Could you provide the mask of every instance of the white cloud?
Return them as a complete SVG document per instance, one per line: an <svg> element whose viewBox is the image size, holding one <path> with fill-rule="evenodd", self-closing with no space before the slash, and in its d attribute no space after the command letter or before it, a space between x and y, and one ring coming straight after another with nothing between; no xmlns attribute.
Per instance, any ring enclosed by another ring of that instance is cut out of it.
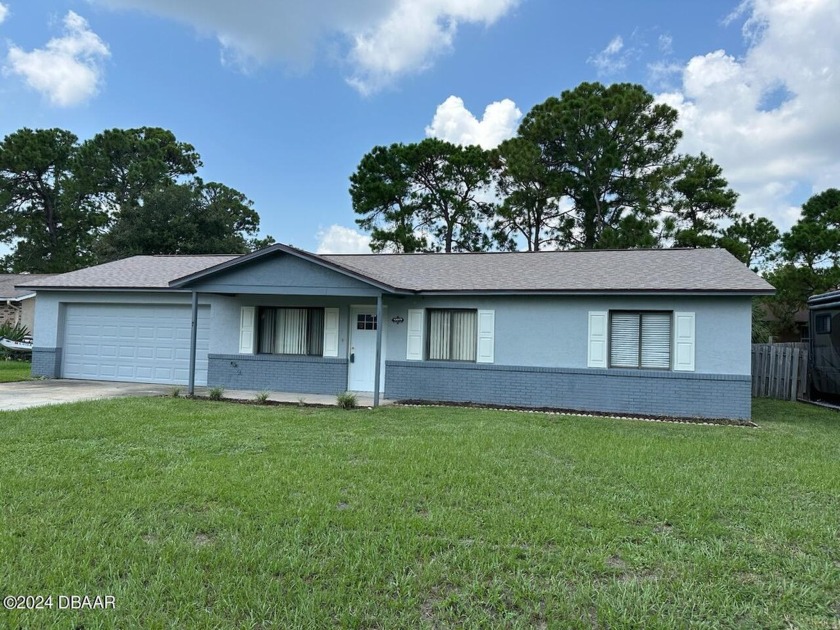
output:
<svg viewBox="0 0 840 630"><path fill-rule="evenodd" d="M666 55L670 55L673 51L673 37L669 34L665 33L660 35L658 39L658 47L660 52Z"/></svg>
<svg viewBox="0 0 840 630"><path fill-rule="evenodd" d="M441 139L459 145L479 145L485 149L495 148L503 141L515 135L522 113L511 99L505 99L492 103L486 107L482 119L478 120L465 106L462 98L451 96L438 106L431 124L425 130L427 136Z"/></svg>
<svg viewBox="0 0 840 630"><path fill-rule="evenodd" d="M830 185L840 186L840 118L837 114L837 103L840 96L840 40L835 36L840 30L840 0L749 0L727 19L731 22L743 18L742 31L748 46L745 56L737 58L721 50L694 57L683 67L680 89L658 95L658 100L674 106L680 113L679 125L685 133L681 150L692 153L704 151L721 164L732 187L740 193L739 210L769 217L786 230L797 217L802 191L818 192ZM768 104L767 95L783 93L786 98Z"/></svg>
<svg viewBox="0 0 840 630"><path fill-rule="evenodd" d="M517 4L518 0L398 0L386 16L361 32L352 33L354 43L349 58L356 68L349 82L363 94L375 91L388 84L401 75L426 69L439 54L450 51L459 23L478 23L490 26Z"/></svg>
<svg viewBox="0 0 840 630"><path fill-rule="evenodd" d="M28 52L12 44L9 49L4 69L5 73L20 75L29 86L46 96L52 104L64 107L80 104L96 94L101 84L103 71L102 63L110 54L107 45L90 29L86 20L70 10L63 20L64 32L63 36L51 39L43 48Z"/></svg>
<svg viewBox="0 0 840 630"><path fill-rule="evenodd" d="M611 74L625 69L627 65L629 51L622 52L624 49L624 42L622 36L615 36L604 49L597 54L588 58L587 62L596 67L599 74Z"/></svg>
<svg viewBox="0 0 840 630"><path fill-rule="evenodd" d="M9 11L8 6L7 6L2 3L0 3L0 24L2 24L5 20L7 16Z"/></svg>
<svg viewBox="0 0 840 630"><path fill-rule="evenodd" d="M310 0L304 3L297 0L241 0L235 3L224 0L92 0L105 6L144 10L183 22L217 38L223 49L223 59L245 67L278 59L299 68L311 63L324 40L339 41L341 61L348 64L348 83L364 94L375 92L407 74L419 72L429 67L437 56L451 49L459 26L463 24L491 25L511 10L521 0L354 0Z"/></svg>
<svg viewBox="0 0 840 630"><path fill-rule="evenodd" d="M370 246L370 236L361 233L351 228L334 224L325 229L320 229L317 234L318 244L316 251L317 254L348 254L371 253Z"/></svg>

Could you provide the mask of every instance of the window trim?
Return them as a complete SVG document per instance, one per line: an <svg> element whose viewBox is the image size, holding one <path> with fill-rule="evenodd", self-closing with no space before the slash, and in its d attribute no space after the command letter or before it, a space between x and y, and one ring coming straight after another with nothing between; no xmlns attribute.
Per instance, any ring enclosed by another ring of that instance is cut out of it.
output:
<svg viewBox="0 0 840 630"><path fill-rule="evenodd" d="M607 346L607 369L619 369L653 371L674 371L674 311L664 310L615 309L608 311ZM669 364L667 368L647 367L642 367L641 319L644 314L664 314L669 315L670 319L669 350ZM613 314L630 315L639 315L639 329L640 333L637 365L635 367L625 366L614 366L612 363L612 346Z"/></svg>
<svg viewBox="0 0 840 630"><path fill-rule="evenodd" d="M359 312L356 315L355 326L355 330L368 331L376 331L378 326L377 316L373 314ZM358 326L362 323L362 327Z"/></svg>
<svg viewBox="0 0 840 630"><path fill-rule="evenodd" d="M324 358L325 345L323 331L326 324L326 307L300 306L291 305L277 306L273 306L266 305L256 307L255 346L255 354L259 355L283 357L309 357ZM302 354L294 353L286 353L268 352L260 351L260 345L263 327L262 320L263 322L262 313L266 310L282 310L280 309L297 310L303 310L307 311L307 322L310 320L312 311L320 311L322 312L321 354L309 354L308 350L311 344L311 331L307 330L307 337L306 341L307 353Z"/></svg>
<svg viewBox="0 0 840 630"><path fill-rule="evenodd" d="M432 337L431 332L431 316L432 312L467 313L474 313L476 320L476 332L478 328L478 308L426 308L424 315L424 333L425 338L424 343L424 359L428 361L437 361L451 363L462 363L466 364L477 363L478 353L478 334L473 338L475 359L450 359L430 358ZM454 340L450 335L450 343L449 354L452 355L452 344Z"/></svg>

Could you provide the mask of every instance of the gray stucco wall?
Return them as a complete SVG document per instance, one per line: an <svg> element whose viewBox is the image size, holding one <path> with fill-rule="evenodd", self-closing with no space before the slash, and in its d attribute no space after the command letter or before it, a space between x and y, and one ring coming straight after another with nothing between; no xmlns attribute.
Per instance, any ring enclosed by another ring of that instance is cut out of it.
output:
<svg viewBox="0 0 840 630"><path fill-rule="evenodd" d="M346 359L298 356L258 355L244 355L240 354L216 355L210 354L208 362L208 386L220 386L231 389L278 391L335 395L347 390L347 374L348 364Z"/></svg>
<svg viewBox="0 0 840 630"><path fill-rule="evenodd" d="M749 400L751 300L745 297L640 296L530 296L405 298L385 297L385 397L411 398L570 408L633 413L749 417ZM233 388L334 394L347 388L347 352L351 305L373 305L371 297L243 295L232 296L200 295L200 304L210 306L209 384ZM588 312L627 309L689 311L695 313L695 372L685 373L621 370L594 370L586 368ZM315 306L340 308L339 359L238 355L240 308L244 306ZM390 321L399 316L406 320L410 308L451 308L456 307L495 310L495 363L491 365L405 362L407 325ZM62 305L73 302L189 304L190 293L132 292L44 292L39 292L35 326L35 347L44 352L33 357L33 372L54 377L60 364ZM337 282L330 271L326 282ZM265 274L277 269L266 264Z"/></svg>
<svg viewBox="0 0 840 630"><path fill-rule="evenodd" d="M462 363L400 361L387 363L385 391L388 399L467 402L528 407L545 407L576 410L666 416L747 419L751 414L751 380L749 376L735 375L709 375L656 371L519 367Z"/></svg>
<svg viewBox="0 0 840 630"><path fill-rule="evenodd" d="M399 315L407 320L407 310L415 308L466 308L493 309L495 313L495 365L571 368L587 368L588 312L621 309L687 311L695 313L695 373L749 375L751 371L751 297L646 296L642 297L562 296L443 297L388 299L389 318ZM404 361L406 354L406 324L394 324L388 320L388 340L386 355L389 360Z"/></svg>

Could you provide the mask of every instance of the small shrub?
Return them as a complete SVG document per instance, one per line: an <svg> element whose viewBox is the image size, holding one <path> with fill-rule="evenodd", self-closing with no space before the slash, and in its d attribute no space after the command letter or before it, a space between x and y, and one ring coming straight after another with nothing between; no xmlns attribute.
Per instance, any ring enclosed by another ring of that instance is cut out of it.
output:
<svg viewBox="0 0 840 630"><path fill-rule="evenodd" d="M4 337L13 341L21 341L30 334L28 330L23 324L13 324L10 322L0 323L0 337Z"/></svg>
<svg viewBox="0 0 840 630"><path fill-rule="evenodd" d="M208 394L210 399L216 401L221 400L223 397L224 391L223 387L218 386L210 389Z"/></svg>
<svg viewBox="0 0 840 630"><path fill-rule="evenodd" d="M337 404L340 408L345 409L354 409L357 405L357 396L353 392L346 391L337 395Z"/></svg>
<svg viewBox="0 0 840 630"><path fill-rule="evenodd" d="M261 391L255 395L255 399L254 399L257 404L263 405L267 403L269 396L269 392L265 391Z"/></svg>
<svg viewBox="0 0 840 630"><path fill-rule="evenodd" d="M179 387L172 387L170 390L170 395L172 398L176 398L180 397L181 393L181 388Z"/></svg>

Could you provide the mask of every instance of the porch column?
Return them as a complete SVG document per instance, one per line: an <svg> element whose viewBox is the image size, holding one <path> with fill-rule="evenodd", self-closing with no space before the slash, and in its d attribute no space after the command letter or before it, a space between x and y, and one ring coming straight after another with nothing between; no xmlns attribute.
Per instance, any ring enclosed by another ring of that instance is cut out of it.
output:
<svg viewBox="0 0 840 630"><path fill-rule="evenodd" d="M383 306L382 293L377 295L376 312L376 336L375 371L374 396L373 407L379 407L380 391L381 363L382 349L382 328L384 324L383 319Z"/></svg>
<svg viewBox="0 0 840 630"><path fill-rule="evenodd" d="M198 295L196 291L192 291L191 323L190 350L189 365L188 390L188 396L193 396L195 387L196 345L197 347L197 327L198 305Z"/></svg>

